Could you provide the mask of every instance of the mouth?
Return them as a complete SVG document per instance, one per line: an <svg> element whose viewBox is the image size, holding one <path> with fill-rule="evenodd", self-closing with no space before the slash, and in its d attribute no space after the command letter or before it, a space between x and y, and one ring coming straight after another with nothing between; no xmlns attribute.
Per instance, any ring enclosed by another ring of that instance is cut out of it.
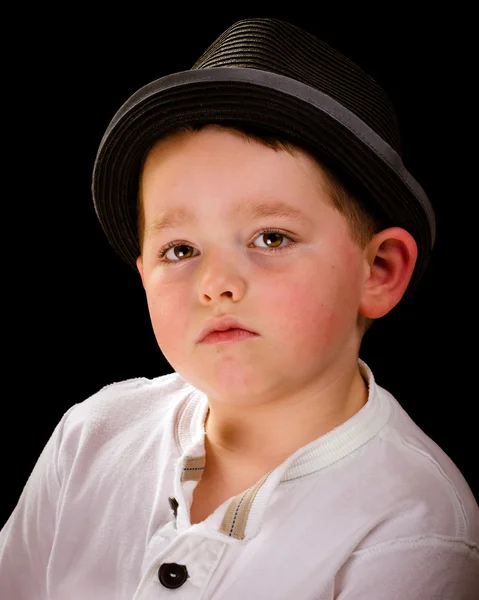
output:
<svg viewBox="0 0 479 600"><path fill-rule="evenodd" d="M197 342L200 343L227 343L243 341L259 335L254 331L250 329L232 317L225 317L221 319L213 319L207 322L207 323L200 333Z"/></svg>
<svg viewBox="0 0 479 600"><path fill-rule="evenodd" d="M224 331L213 331L206 335L200 342L204 344L209 344L228 343L244 341L253 337L257 337L259 335L243 329L234 328Z"/></svg>

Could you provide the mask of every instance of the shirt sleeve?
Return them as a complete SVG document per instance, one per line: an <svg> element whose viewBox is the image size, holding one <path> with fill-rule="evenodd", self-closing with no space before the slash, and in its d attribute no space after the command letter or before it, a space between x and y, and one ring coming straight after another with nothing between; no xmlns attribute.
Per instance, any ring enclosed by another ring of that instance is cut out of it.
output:
<svg viewBox="0 0 479 600"><path fill-rule="evenodd" d="M15 508L0 532L0 598L20 600L43 600L48 598L47 572L56 526L56 513L61 491L61 483L58 471L58 458L64 424L71 410L71 408L63 417L48 440L31 473Z"/></svg>
<svg viewBox="0 0 479 600"><path fill-rule="evenodd" d="M479 554L477 545L468 543L463 540L441 536L424 536L400 539L355 552L344 565L337 577L335 599L340 600L477 600L479 596Z"/></svg>

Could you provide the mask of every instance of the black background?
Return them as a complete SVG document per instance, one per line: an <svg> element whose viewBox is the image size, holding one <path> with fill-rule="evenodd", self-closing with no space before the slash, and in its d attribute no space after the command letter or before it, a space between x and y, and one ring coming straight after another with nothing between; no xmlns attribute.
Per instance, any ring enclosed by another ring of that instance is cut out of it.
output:
<svg viewBox="0 0 479 600"><path fill-rule="evenodd" d="M468 24L473 17L456 5L453 12L418 13L417 7L383 10L322 7L313 2L304 10L299 4L279 10L257 4L240 8L171 6L153 13L140 3L102 17L71 6L68 13L29 12L10 24L13 42L5 58L6 110L3 116L4 180L4 309L1 523L9 516L44 444L64 412L106 384L129 377L158 375L172 371L155 343L139 277L112 252L96 220L90 192L91 172L96 150L105 129L116 110L139 87L172 71L188 69L207 46L235 20L251 16L275 16L305 27L354 59L383 85L396 108L402 133L404 162L429 195L436 209L438 233L434 254L420 290L410 302L373 326L365 338L362 356L374 371L377 381L392 392L417 423L446 451L463 473L478 499L479 485L477 474L476 382L477 248L474 222L477 193L475 172L466 166L474 122L467 106L472 61Z"/></svg>

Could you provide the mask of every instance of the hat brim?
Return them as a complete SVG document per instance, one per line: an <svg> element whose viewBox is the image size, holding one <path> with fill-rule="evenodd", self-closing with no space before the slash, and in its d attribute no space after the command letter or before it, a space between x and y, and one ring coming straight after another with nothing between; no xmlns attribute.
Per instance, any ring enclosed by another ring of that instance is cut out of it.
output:
<svg viewBox="0 0 479 600"><path fill-rule="evenodd" d="M93 169L92 191L95 209L102 227L110 243L118 254L135 269L140 250L137 228L137 198L139 177L144 156L152 143L182 125L212 122L233 122L261 128L309 149L329 166L340 172L360 195L361 200L386 226L400 226L410 232L418 246L418 257L409 290L413 289L426 268L435 239L435 218L432 206L425 192L405 167L399 154L364 122L328 95L288 77L255 69L219 67L186 71L163 77L141 88L126 101L112 119L100 143Z"/></svg>

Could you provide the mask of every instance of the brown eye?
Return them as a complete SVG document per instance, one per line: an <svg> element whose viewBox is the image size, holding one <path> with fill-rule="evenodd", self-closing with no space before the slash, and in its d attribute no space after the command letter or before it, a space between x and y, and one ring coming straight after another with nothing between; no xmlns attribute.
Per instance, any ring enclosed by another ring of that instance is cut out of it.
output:
<svg viewBox="0 0 479 600"><path fill-rule="evenodd" d="M160 252L159 255L161 262L166 263L179 262L194 256L194 248L187 244L183 244L172 244Z"/></svg>
<svg viewBox="0 0 479 600"><path fill-rule="evenodd" d="M264 248L269 248L273 249L280 248L282 243L287 239L290 239L286 235L278 231L264 231L256 238L255 242L261 241L261 245L253 244L257 247Z"/></svg>
<svg viewBox="0 0 479 600"><path fill-rule="evenodd" d="M173 248L174 253L177 258L188 258L190 257L192 252L192 248L190 246L186 245L178 245Z"/></svg>
<svg viewBox="0 0 479 600"><path fill-rule="evenodd" d="M295 245L295 242L287 234L283 233L279 230L264 230L258 234L258 236L252 244L257 248L269 249L273 251L286 249Z"/></svg>
<svg viewBox="0 0 479 600"><path fill-rule="evenodd" d="M263 238L265 242L268 247L276 247L280 246L284 237L284 235L279 233L273 232L267 232L263 234ZM266 241L266 238L269 238L270 241Z"/></svg>

